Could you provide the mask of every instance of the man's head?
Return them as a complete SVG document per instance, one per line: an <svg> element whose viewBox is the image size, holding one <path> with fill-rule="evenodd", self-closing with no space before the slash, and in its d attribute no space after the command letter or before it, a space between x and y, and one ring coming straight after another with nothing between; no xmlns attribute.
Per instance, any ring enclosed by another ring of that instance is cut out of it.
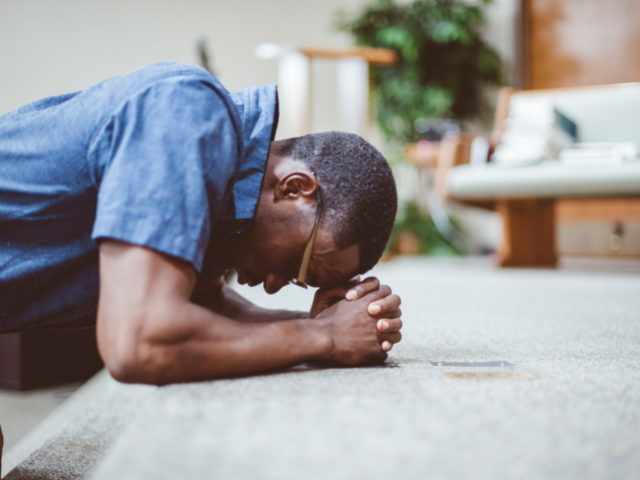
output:
<svg viewBox="0 0 640 480"><path fill-rule="evenodd" d="M382 155L372 146L359 136L340 132L329 132L272 142L254 226L234 250L234 264L242 283L256 284L263 282L267 293L274 293L297 275L304 251L312 232L317 212L318 188L322 194L322 213L307 277L309 284L316 286L332 286L346 281L357 274L367 272L377 263L387 243L397 210L397 191L390 167Z"/></svg>

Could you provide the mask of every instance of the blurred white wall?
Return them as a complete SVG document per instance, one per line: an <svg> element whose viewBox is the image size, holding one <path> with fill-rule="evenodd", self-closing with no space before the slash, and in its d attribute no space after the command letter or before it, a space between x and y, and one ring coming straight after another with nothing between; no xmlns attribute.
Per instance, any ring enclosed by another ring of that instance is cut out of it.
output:
<svg viewBox="0 0 640 480"><path fill-rule="evenodd" d="M103 79L132 70L154 62L171 60L197 64L196 41L201 35L207 39L215 72L228 89L237 90L253 84L277 82L277 62L256 59L253 52L257 44L267 41L275 43L338 46L349 45L349 38L332 30L332 14L341 6L352 9L362 4L362 0L325 0L321 1L297 0L237 0L233 1L199 0L172 1L168 0L0 0L0 115L20 105L39 98L85 88ZM319 85L326 83L327 65L318 65ZM325 112L318 127L323 127L325 117L331 117L333 112Z"/></svg>
<svg viewBox="0 0 640 480"><path fill-rule="evenodd" d="M337 47L351 45L350 39L345 35L336 33L332 27L333 13L341 7L353 12L367 0L181 0L0 0L0 114L39 98L86 88L99 81L158 61L171 60L197 64L196 44L198 37L205 36L212 56L211 62L216 74L229 90L238 90L250 85L277 82L277 62L256 59L253 52L258 43L267 42L282 44ZM313 131L320 131L338 128L338 122L335 104L335 64L330 61L315 61L312 101L314 110ZM513 20L515 0L498 0L488 11L489 22L485 30L488 40L512 63L514 48Z"/></svg>

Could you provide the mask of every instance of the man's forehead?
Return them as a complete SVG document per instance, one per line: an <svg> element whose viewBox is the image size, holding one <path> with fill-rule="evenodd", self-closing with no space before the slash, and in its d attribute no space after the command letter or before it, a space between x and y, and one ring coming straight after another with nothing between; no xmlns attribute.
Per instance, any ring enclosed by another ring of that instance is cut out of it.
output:
<svg viewBox="0 0 640 480"><path fill-rule="evenodd" d="M309 276L309 284L316 286L328 286L340 284L348 280L358 274L359 270L359 245L354 245L344 249L314 253L311 262Z"/></svg>

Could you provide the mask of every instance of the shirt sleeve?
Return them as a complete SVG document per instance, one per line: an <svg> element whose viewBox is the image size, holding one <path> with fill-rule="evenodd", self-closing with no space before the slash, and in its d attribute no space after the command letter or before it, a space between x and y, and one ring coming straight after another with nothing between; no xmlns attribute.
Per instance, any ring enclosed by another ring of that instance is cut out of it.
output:
<svg viewBox="0 0 640 480"><path fill-rule="evenodd" d="M239 153L237 127L230 102L218 91L201 79L172 78L153 85L126 102L101 131L102 138L97 143L99 189L97 212L92 234L94 240L109 238L144 246L184 259L200 273L211 229L219 217L225 191L234 174L234 169Z"/></svg>

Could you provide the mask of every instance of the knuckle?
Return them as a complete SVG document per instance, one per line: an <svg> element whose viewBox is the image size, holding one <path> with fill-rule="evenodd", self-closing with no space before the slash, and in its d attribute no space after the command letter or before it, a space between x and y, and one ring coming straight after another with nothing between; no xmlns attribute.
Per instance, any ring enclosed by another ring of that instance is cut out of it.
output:
<svg viewBox="0 0 640 480"><path fill-rule="evenodd" d="M369 302L373 302L379 300L384 297L384 296L379 289L374 290L370 291L366 294L366 297Z"/></svg>

